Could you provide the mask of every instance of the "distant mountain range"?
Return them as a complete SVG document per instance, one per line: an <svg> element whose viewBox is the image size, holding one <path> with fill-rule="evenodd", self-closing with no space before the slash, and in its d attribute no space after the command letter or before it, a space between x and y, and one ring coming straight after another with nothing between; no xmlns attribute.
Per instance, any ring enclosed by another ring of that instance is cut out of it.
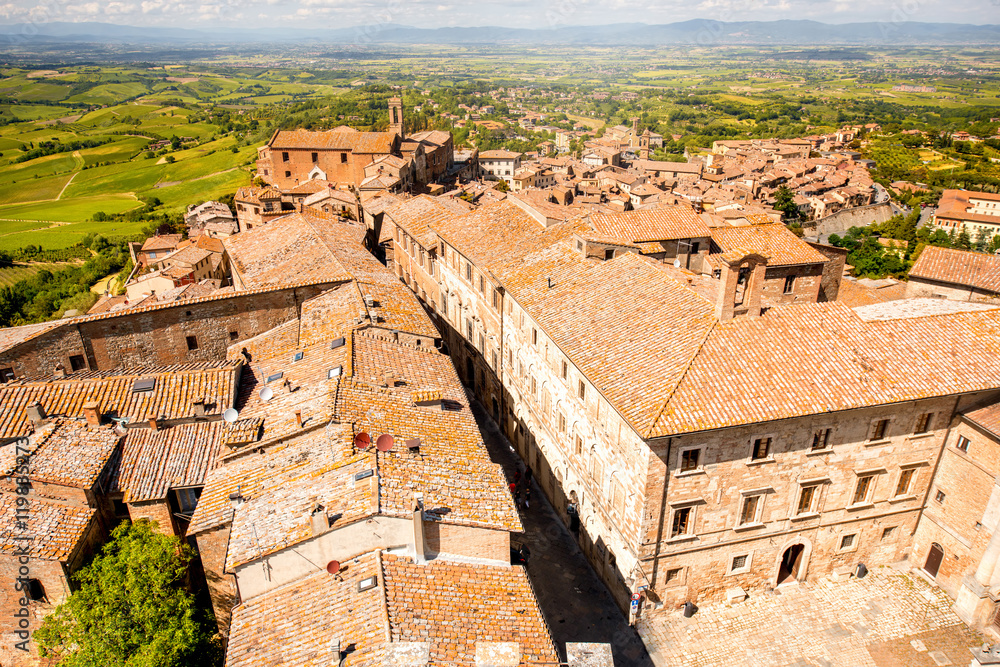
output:
<svg viewBox="0 0 1000 667"><path fill-rule="evenodd" d="M388 24L329 30L282 28L265 29L215 28L209 30L124 26L97 22L0 25L0 47L16 44L145 44L198 46L236 44L301 42L339 44L565 45L624 45L647 46L692 45L715 46L741 45L822 46L886 46L1000 44L1000 25L982 25L910 22L873 22L842 24L828 24L805 20L788 20L765 22L723 22L698 19L662 25L620 24L532 29L493 27L441 28L432 29Z"/></svg>

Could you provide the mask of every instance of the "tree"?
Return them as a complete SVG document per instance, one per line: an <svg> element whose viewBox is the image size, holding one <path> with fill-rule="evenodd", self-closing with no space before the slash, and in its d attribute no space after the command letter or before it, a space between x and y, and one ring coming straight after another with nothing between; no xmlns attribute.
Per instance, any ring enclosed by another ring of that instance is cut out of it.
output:
<svg viewBox="0 0 1000 667"><path fill-rule="evenodd" d="M782 212L783 218L786 222L798 219L801 215L797 205L794 201L794 194L787 186L783 185L775 191L775 202L774 206L775 210Z"/></svg>
<svg viewBox="0 0 1000 667"><path fill-rule="evenodd" d="M509 186L505 180L500 179L495 187L495 189L501 192L509 192Z"/></svg>
<svg viewBox="0 0 1000 667"><path fill-rule="evenodd" d="M59 667L179 667L220 664L221 653L215 639L207 629L209 620L200 613L191 594L185 588L186 568L192 557L192 550L176 538L159 534L152 523L143 520L133 524L123 522L112 533L111 540L94 560L74 576L79 589L45 619L34 635L44 657L56 657Z"/></svg>

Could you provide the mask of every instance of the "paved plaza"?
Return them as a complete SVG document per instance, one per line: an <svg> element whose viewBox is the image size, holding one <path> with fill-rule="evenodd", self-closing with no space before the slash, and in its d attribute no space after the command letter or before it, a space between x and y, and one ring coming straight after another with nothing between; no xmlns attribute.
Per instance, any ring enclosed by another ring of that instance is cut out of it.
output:
<svg viewBox="0 0 1000 667"><path fill-rule="evenodd" d="M919 576L886 566L874 569L864 578L837 582L826 577L814 583L785 585L769 593L758 593L742 603L705 605L689 620L678 611L661 610L645 617L638 627L655 664L664 667L704 667L744 665L754 667L941 667L946 665L967 666L972 656L968 649L981 645L984 639L968 629L952 611L949 596Z"/></svg>

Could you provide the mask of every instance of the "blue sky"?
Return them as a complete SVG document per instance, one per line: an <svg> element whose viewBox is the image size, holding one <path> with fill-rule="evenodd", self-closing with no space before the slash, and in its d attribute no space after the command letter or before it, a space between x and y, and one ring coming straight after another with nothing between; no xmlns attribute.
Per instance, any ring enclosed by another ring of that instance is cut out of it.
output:
<svg viewBox="0 0 1000 667"><path fill-rule="evenodd" d="M194 0L0 0L1 23L64 21L99 21L136 26L170 26L195 28L222 25L239 25L245 27L291 26L339 28L386 22L424 27L496 25L514 27L539 27L602 24L625 22L664 23L700 18L724 21L798 19L812 19L832 23L860 21L919 21L985 24L1000 23L1000 0L767 0L479 0L475 2L446 0Z"/></svg>

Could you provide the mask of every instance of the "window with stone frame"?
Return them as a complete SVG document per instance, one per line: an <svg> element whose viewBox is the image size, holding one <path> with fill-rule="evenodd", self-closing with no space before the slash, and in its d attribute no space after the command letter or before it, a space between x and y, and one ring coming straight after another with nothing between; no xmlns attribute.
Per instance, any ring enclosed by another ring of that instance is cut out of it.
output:
<svg viewBox="0 0 1000 667"><path fill-rule="evenodd" d="M583 441L580 435L575 435L575 454L579 456L583 454Z"/></svg>
<svg viewBox="0 0 1000 667"><path fill-rule="evenodd" d="M813 513L817 511L820 483L802 485L800 489L798 502L796 509L796 514L806 514Z"/></svg>
<svg viewBox="0 0 1000 667"><path fill-rule="evenodd" d="M915 434L924 434L929 432L934 414L929 412L920 414L917 419L914 431Z"/></svg>
<svg viewBox="0 0 1000 667"><path fill-rule="evenodd" d="M763 436L754 438L751 451L751 460L755 461L769 459L771 454L772 437L768 436Z"/></svg>
<svg viewBox="0 0 1000 667"><path fill-rule="evenodd" d="M960 450L967 453L971 444L971 440L964 436L960 435L957 440L956 444L956 448Z"/></svg>
<svg viewBox="0 0 1000 667"><path fill-rule="evenodd" d="M670 537L674 538L692 534L693 530L693 520L694 508L689 506L674 508L671 520L671 528Z"/></svg>
<svg viewBox="0 0 1000 667"><path fill-rule="evenodd" d="M900 470L899 478L898 478L894 496L898 497L909 495L915 473L915 468L905 468Z"/></svg>
<svg viewBox="0 0 1000 667"><path fill-rule="evenodd" d="M873 424L871 434L870 441L879 441L887 438L888 430L890 423L890 419L880 419Z"/></svg>
<svg viewBox="0 0 1000 667"><path fill-rule="evenodd" d="M679 454L679 463L678 468L680 472L693 472L699 470L701 466L701 457L702 451L699 446L694 448L682 449Z"/></svg>
<svg viewBox="0 0 1000 667"><path fill-rule="evenodd" d="M738 525L743 526L760 523L760 519L762 512L764 496L762 492L750 495L746 495L743 497Z"/></svg>
<svg viewBox="0 0 1000 667"><path fill-rule="evenodd" d="M873 473L864 474L858 475L852 500L852 505L868 503L874 486L875 474Z"/></svg>
<svg viewBox="0 0 1000 667"><path fill-rule="evenodd" d="M811 449L813 451L825 450L830 446L829 441L832 429L830 428L824 428L814 431L814 434Z"/></svg>

